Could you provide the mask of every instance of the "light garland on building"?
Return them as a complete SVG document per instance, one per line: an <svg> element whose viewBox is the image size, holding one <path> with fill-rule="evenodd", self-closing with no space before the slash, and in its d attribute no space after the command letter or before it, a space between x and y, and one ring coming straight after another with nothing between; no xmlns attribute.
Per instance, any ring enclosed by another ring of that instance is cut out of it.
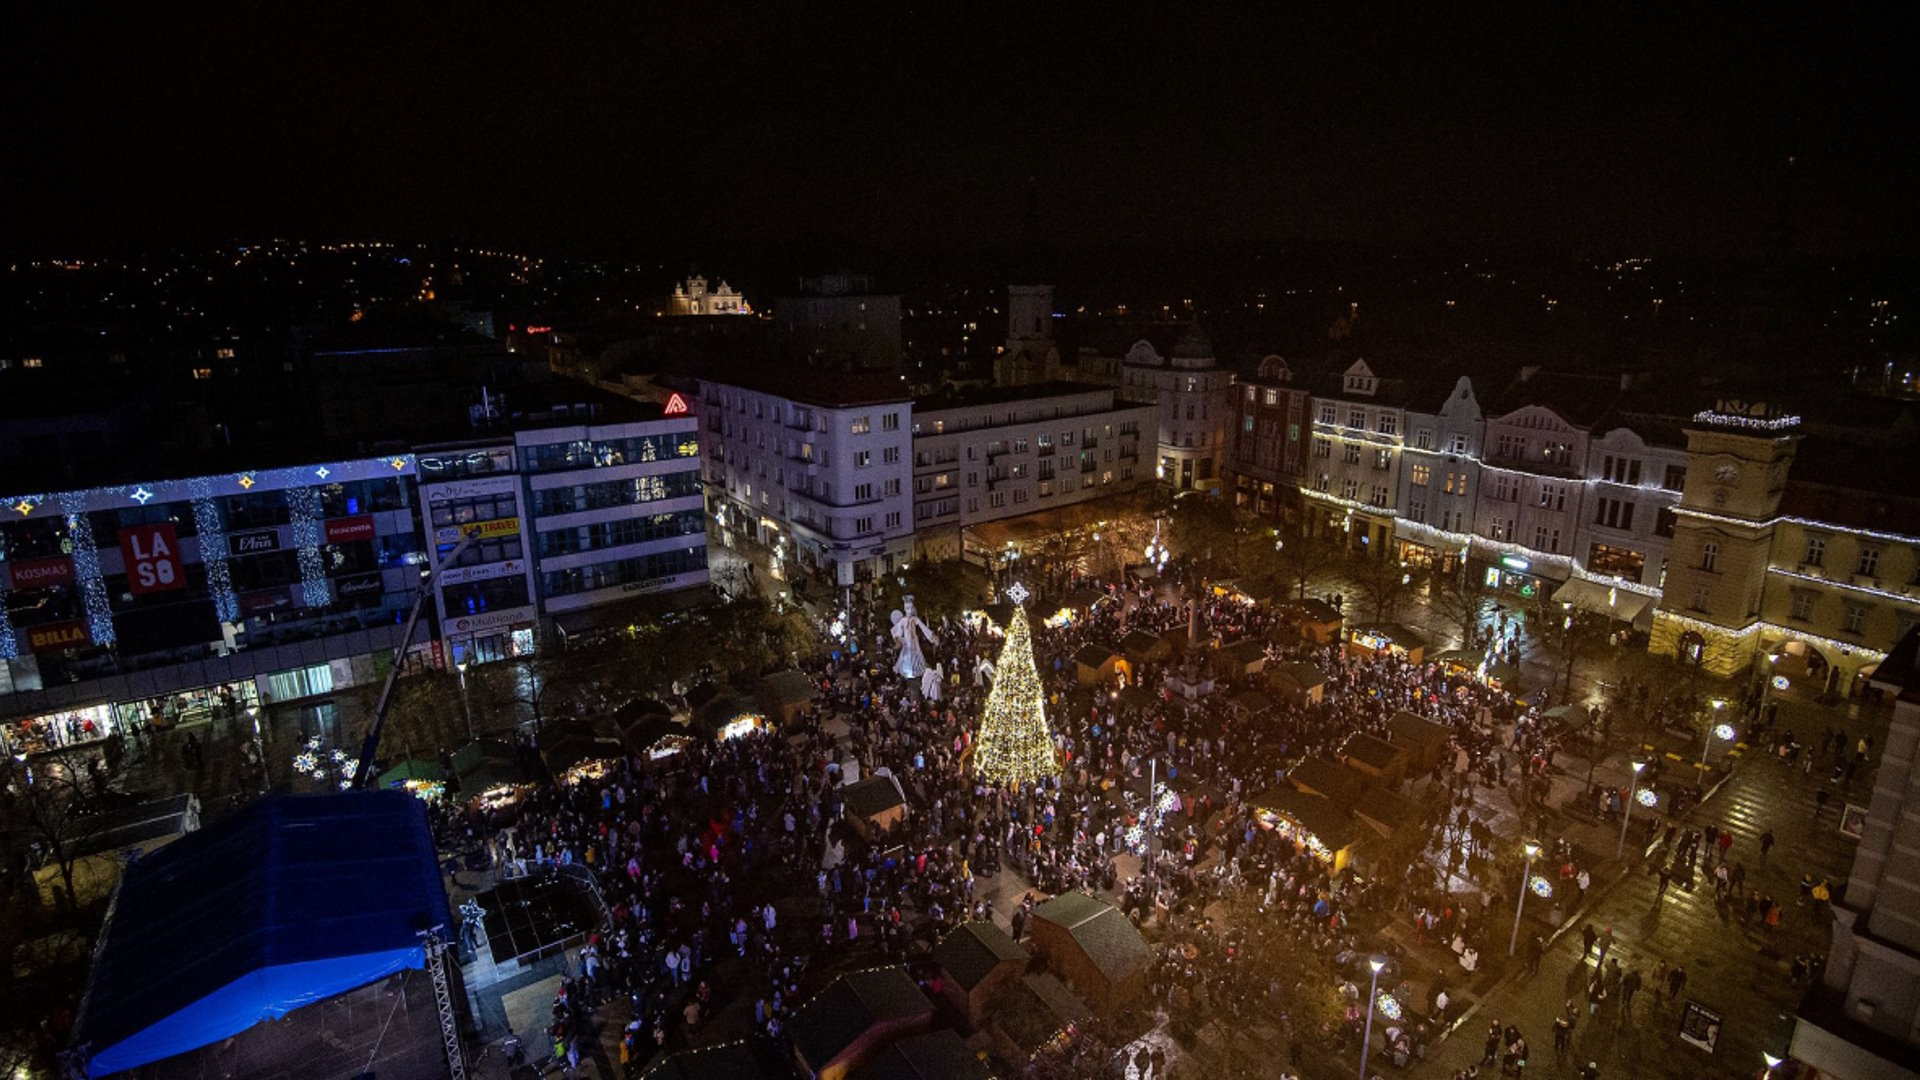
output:
<svg viewBox="0 0 1920 1080"><path fill-rule="evenodd" d="M1644 596L1657 598L1662 595L1662 588L1631 581L1622 577L1596 574L1576 564L1571 565L1574 576L1588 582L1638 594Z"/></svg>
<svg viewBox="0 0 1920 1080"><path fill-rule="evenodd" d="M319 549L322 539L321 508L317 493L310 487L288 488L285 493L301 577L302 604L309 608L326 607L331 601L331 593Z"/></svg>
<svg viewBox="0 0 1920 1080"><path fill-rule="evenodd" d="M217 616L223 623L239 622L239 604L232 585L224 525L219 507L215 501L208 478L200 477L188 481L201 561L205 569L208 590L215 604Z"/></svg>
<svg viewBox="0 0 1920 1080"><path fill-rule="evenodd" d="M84 491L60 494L59 499L66 512L74 576L79 585L93 643L102 646L112 644L116 638L112 618L112 609L105 587Z"/></svg>
<svg viewBox="0 0 1920 1080"><path fill-rule="evenodd" d="M1027 784L1058 773L1059 767L1044 711L1044 692L1033 657L1030 627L1023 607L1017 598L1009 624L1006 643L995 666L996 675L984 708L972 758L973 771L989 782ZM1024 597L1026 590L1017 584L1007 592L1010 597Z"/></svg>
<svg viewBox="0 0 1920 1080"><path fill-rule="evenodd" d="M1743 428L1766 431L1780 431L1799 426L1801 422L1801 416L1791 415L1772 418L1763 418L1722 413L1711 410L1703 410L1693 415L1693 422L1721 427Z"/></svg>
<svg viewBox="0 0 1920 1080"><path fill-rule="evenodd" d="M1787 569L1783 567L1770 565L1767 572L1782 576L1802 580L1819 585L1857 592L1897 602L1912 603L1920 603L1920 597L1910 593L1898 593L1884 589L1869 587Z"/></svg>
<svg viewBox="0 0 1920 1080"><path fill-rule="evenodd" d="M1885 660L1886 653L1859 643L1843 641L1761 620L1757 620L1743 628L1734 628L1698 619L1666 609L1656 611L1656 618L1670 620L1685 628L1704 634L1718 634L1739 642L1763 632L1775 633L1789 640L1797 640L1832 649L1848 656L1858 655L1870 660Z"/></svg>
<svg viewBox="0 0 1920 1080"><path fill-rule="evenodd" d="M18 657L18 644L12 624L8 615L7 606L4 602L0 602L0 659L12 660Z"/></svg>
<svg viewBox="0 0 1920 1080"><path fill-rule="evenodd" d="M1517 543L1496 540L1476 535L1471 538L1473 547L1484 547L1499 553L1514 555L1533 561L1539 561L1566 568L1570 570L1575 566L1571 555L1544 553Z"/></svg>
<svg viewBox="0 0 1920 1080"><path fill-rule="evenodd" d="M1305 487L1299 489L1303 495L1360 513L1378 517L1397 518L1397 509L1359 501Z"/></svg>
<svg viewBox="0 0 1920 1080"><path fill-rule="evenodd" d="M1920 545L1920 537L1857 528L1795 516L1783 515L1768 519L1752 519L1727 516L1685 507L1674 507L1675 513L1680 516L1693 517L1724 524L1756 528L1764 528L1782 524L1795 525L1824 532L1858 537L1891 543Z"/></svg>

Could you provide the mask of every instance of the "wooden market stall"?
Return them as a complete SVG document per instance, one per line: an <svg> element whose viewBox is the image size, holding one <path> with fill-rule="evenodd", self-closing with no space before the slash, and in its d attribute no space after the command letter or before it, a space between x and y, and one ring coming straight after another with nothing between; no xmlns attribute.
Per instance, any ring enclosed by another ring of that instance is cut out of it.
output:
<svg viewBox="0 0 1920 1080"><path fill-rule="evenodd" d="M1288 603L1281 610L1297 629L1299 638L1316 645L1328 645L1338 641L1344 620L1340 612L1325 601L1313 598Z"/></svg>
<svg viewBox="0 0 1920 1080"><path fill-rule="evenodd" d="M539 734L540 756L557 783L571 784L583 779L597 779L619 763L625 750L618 725L610 718L600 720L567 720L550 723Z"/></svg>
<svg viewBox="0 0 1920 1080"><path fill-rule="evenodd" d="M841 790L843 817L869 842L876 842L904 823L908 811L904 793L897 781L891 775L876 775L843 786Z"/></svg>
<svg viewBox="0 0 1920 1080"><path fill-rule="evenodd" d="M1266 643L1260 640L1249 639L1221 647L1213 653L1212 660L1216 677L1220 679L1237 680L1262 673L1268 662L1266 654Z"/></svg>
<svg viewBox="0 0 1920 1080"><path fill-rule="evenodd" d="M1082 684L1087 686L1130 685L1133 681L1132 664L1121 653L1106 645L1090 643L1081 647L1074 655L1077 677Z"/></svg>
<svg viewBox="0 0 1920 1080"><path fill-rule="evenodd" d="M1411 772L1425 772L1447 759L1452 733L1447 726L1403 710L1390 717L1387 723L1387 737L1389 742L1403 750L1408 756Z"/></svg>
<svg viewBox="0 0 1920 1080"><path fill-rule="evenodd" d="M531 783L514 746L502 740L482 738L462 747L453 754L454 777L461 801L469 803L477 801L488 810L516 805Z"/></svg>
<svg viewBox="0 0 1920 1080"><path fill-rule="evenodd" d="M810 674L796 669L790 669L765 676L759 681L758 698L766 718L775 724L784 726L795 720L801 712L813 704L819 697L819 687Z"/></svg>
<svg viewBox="0 0 1920 1080"><path fill-rule="evenodd" d="M986 920L965 923L948 933L932 951L932 958L942 972L942 992L957 1011L976 1027L982 1023L993 1000L1006 982L1024 971L1031 956L1027 949L1015 941L995 923Z"/></svg>
<svg viewBox="0 0 1920 1080"><path fill-rule="evenodd" d="M1137 628L1127 632L1120 640L1119 647L1131 663L1136 666L1151 663L1167 662L1174 654L1173 644L1161 635Z"/></svg>
<svg viewBox="0 0 1920 1080"><path fill-rule="evenodd" d="M1069 892L1054 897L1035 907L1032 931L1035 951L1046 958L1047 967L1073 986L1097 1011L1111 1011L1130 1003L1144 989L1153 953L1135 925L1112 904L1080 892Z"/></svg>
<svg viewBox="0 0 1920 1080"><path fill-rule="evenodd" d="M1352 860L1355 838L1352 815L1349 808L1326 797L1283 786L1274 788L1255 796L1251 801L1256 821L1264 828L1272 829L1293 840L1336 873L1345 869Z"/></svg>
<svg viewBox="0 0 1920 1080"><path fill-rule="evenodd" d="M1269 688L1288 704L1298 706L1318 704L1323 698L1328 679L1315 664L1301 660L1270 662L1265 669Z"/></svg>
<svg viewBox="0 0 1920 1080"><path fill-rule="evenodd" d="M1389 788L1397 788L1405 778L1410 758L1404 751L1385 740L1365 732L1354 732L1345 741L1336 754L1347 766L1364 775L1377 780Z"/></svg>
<svg viewBox="0 0 1920 1080"><path fill-rule="evenodd" d="M1348 645L1363 656L1387 654L1401 657L1413 664L1423 663L1428 644L1422 636L1404 625L1390 622L1378 622L1356 625L1346 636Z"/></svg>
<svg viewBox="0 0 1920 1080"><path fill-rule="evenodd" d="M888 1041L929 1030L935 1009L904 967L893 966L843 974L795 1012L788 1027L793 1043L793 1056L805 1075L820 1080L843 1080L851 1071L867 1063Z"/></svg>

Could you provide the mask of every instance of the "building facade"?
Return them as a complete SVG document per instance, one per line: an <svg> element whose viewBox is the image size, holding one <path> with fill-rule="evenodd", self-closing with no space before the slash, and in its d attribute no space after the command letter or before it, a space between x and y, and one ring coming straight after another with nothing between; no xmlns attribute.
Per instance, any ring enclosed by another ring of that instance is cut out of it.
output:
<svg viewBox="0 0 1920 1080"><path fill-rule="evenodd" d="M1239 416L1232 430L1233 449L1226 468L1235 505L1268 520L1298 516L1300 480L1304 474L1310 424L1310 391L1303 385L1295 385L1292 371L1281 356L1271 355L1262 358L1255 376L1238 384Z"/></svg>
<svg viewBox="0 0 1920 1080"><path fill-rule="evenodd" d="M776 298L774 313L775 326L794 353L822 366L891 371L898 367L902 350L901 296L876 292L870 278L862 275L835 274L802 279L798 296Z"/></svg>
<svg viewBox="0 0 1920 1080"><path fill-rule="evenodd" d="M994 361L994 385L1002 387L1029 386L1060 379L1061 356L1053 340L1053 288L1047 285L1010 285L1008 292L1008 337Z"/></svg>
<svg viewBox="0 0 1920 1080"><path fill-rule="evenodd" d="M1119 400L1114 390L1056 383L1033 385L917 402L912 421L914 525L922 558L958 558L962 550L962 531L968 527L1131 491L1150 482L1141 446L1160 421L1157 406Z"/></svg>
<svg viewBox="0 0 1920 1080"><path fill-rule="evenodd" d="M0 534L5 592L0 598L0 691L8 741L15 753L45 750L103 737L129 725L192 723L223 706L241 708L313 699L374 680L380 664L399 642L402 618L413 602L423 556L416 514L413 454L377 456L7 498Z"/></svg>
<svg viewBox="0 0 1920 1080"><path fill-rule="evenodd" d="M1356 360L1312 399L1311 456L1306 467L1310 483L1304 490L1308 531L1340 538L1354 550L1377 558L1391 557L1406 426L1406 388L1400 381L1380 379L1364 360Z"/></svg>
<svg viewBox="0 0 1920 1080"><path fill-rule="evenodd" d="M734 290L723 280L710 289L707 279L703 276L695 275L676 285L669 302L668 315L681 316L750 315L753 309L745 298Z"/></svg>
<svg viewBox="0 0 1920 1080"><path fill-rule="evenodd" d="M1462 375L1437 403L1413 398L1406 413L1407 434L1402 450L1404 461L1399 473L1398 515L1394 522L1395 555L1404 563L1446 573L1459 569L1469 547L1479 480L1479 462L1484 425L1481 410L1470 380ZM1413 406L1426 404L1425 412Z"/></svg>
<svg viewBox="0 0 1920 1080"><path fill-rule="evenodd" d="M1159 408L1156 478L1176 490L1220 492L1223 463L1231 451L1229 432L1234 416L1232 393L1233 374L1217 365L1210 342L1196 324L1167 324L1134 343L1121 366L1124 396L1156 403Z"/></svg>
<svg viewBox="0 0 1920 1080"><path fill-rule="evenodd" d="M889 573L913 557L913 500L909 491L913 404L898 376L814 370L701 381L697 408L706 442L705 471L708 507L727 545L746 538L773 551L775 570L785 577L817 575L832 587L843 587Z"/></svg>

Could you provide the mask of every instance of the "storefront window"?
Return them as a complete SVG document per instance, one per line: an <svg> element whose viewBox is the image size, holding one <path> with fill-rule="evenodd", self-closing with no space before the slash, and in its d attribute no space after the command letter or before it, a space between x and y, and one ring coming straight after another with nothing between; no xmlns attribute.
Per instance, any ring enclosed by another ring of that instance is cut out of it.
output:
<svg viewBox="0 0 1920 1080"><path fill-rule="evenodd" d="M54 751L99 741L118 731L112 707L108 702L10 722L0 729L0 738L6 752L13 754L33 754Z"/></svg>
<svg viewBox="0 0 1920 1080"><path fill-rule="evenodd" d="M332 693L334 686L333 674L330 665L322 664L263 676L261 687L264 700L269 703L287 701Z"/></svg>

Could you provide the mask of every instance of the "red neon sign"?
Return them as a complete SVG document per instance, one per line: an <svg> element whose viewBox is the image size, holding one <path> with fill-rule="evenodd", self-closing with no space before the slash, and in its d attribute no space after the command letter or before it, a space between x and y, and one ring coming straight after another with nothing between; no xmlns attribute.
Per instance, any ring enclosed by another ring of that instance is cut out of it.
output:
<svg viewBox="0 0 1920 1080"><path fill-rule="evenodd" d="M690 411L689 405L680 393L676 392L671 394L663 409L663 415L668 416L687 415Z"/></svg>

